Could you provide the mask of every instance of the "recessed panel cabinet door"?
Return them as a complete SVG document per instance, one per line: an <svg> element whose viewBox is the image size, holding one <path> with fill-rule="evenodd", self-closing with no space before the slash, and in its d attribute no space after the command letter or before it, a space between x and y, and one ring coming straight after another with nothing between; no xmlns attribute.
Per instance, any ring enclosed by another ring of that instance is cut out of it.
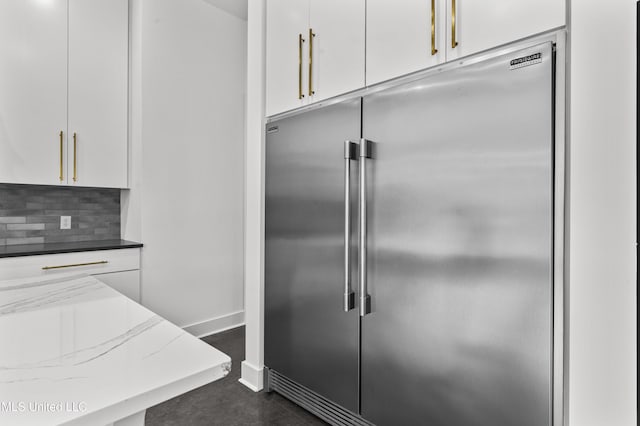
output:
<svg viewBox="0 0 640 426"><path fill-rule="evenodd" d="M34 184L60 184L61 180L66 178L65 167L66 120L67 98L66 90L67 70L67 0L52 0L45 2L37 2L21 0L2 0L0 7L0 182ZM60 132L64 132L61 141Z"/></svg>
<svg viewBox="0 0 640 426"><path fill-rule="evenodd" d="M445 42L446 12L445 3L441 0L401 0L391 2L387 0L368 0L366 14L367 25L366 64L366 84L370 85L402 75L429 67L445 60L446 47Z"/></svg>
<svg viewBox="0 0 640 426"><path fill-rule="evenodd" d="M565 12L566 2L562 0L491 0L482 2L474 0L443 0L446 2L448 27L446 32L447 42L447 61L501 45L565 25Z"/></svg>
<svg viewBox="0 0 640 426"><path fill-rule="evenodd" d="M271 0L267 2L266 23L266 116L272 115L302 106L307 102L307 78L308 56L309 0Z"/></svg>
<svg viewBox="0 0 640 426"><path fill-rule="evenodd" d="M69 125L68 146L69 184L102 187L127 187L127 107L128 45L128 0L69 0Z"/></svg>
<svg viewBox="0 0 640 426"><path fill-rule="evenodd" d="M308 77L310 84L307 88L307 95L311 95L310 101L315 102L364 87L365 57L365 0L310 0L310 29L313 35L307 34L310 39L309 47L309 57L312 63L311 73Z"/></svg>

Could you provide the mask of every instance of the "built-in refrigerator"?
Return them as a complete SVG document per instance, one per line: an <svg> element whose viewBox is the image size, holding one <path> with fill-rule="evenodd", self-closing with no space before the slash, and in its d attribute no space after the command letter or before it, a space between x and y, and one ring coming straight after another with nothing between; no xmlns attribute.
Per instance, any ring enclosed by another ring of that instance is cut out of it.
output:
<svg viewBox="0 0 640 426"><path fill-rule="evenodd" d="M265 361L268 389L282 394L332 424L532 426L551 425L553 340L554 44L542 43L519 51L491 55L367 90L363 95L267 122L266 129L265 237Z"/></svg>

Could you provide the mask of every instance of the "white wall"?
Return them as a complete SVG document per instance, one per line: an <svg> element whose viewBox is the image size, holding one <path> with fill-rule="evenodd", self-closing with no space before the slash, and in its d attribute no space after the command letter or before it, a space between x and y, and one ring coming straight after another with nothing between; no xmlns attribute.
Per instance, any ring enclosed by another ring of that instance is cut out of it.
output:
<svg viewBox="0 0 640 426"><path fill-rule="evenodd" d="M636 231L635 136L636 0L612 0L605 2L572 0L570 13L569 158L569 229L568 396L568 413L570 426L636 425Z"/></svg>
<svg viewBox="0 0 640 426"><path fill-rule="evenodd" d="M246 21L221 10L205 0L132 0L131 93L131 190L123 195L123 237L143 241L142 262L142 303L154 311L198 336L243 323L244 147L244 123L246 43Z"/></svg>

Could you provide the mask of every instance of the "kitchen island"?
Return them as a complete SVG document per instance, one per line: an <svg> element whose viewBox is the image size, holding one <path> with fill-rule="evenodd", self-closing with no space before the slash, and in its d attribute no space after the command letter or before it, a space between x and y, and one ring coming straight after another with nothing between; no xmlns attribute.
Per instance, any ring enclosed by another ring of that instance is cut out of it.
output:
<svg viewBox="0 0 640 426"><path fill-rule="evenodd" d="M223 377L231 370L231 358L114 290L94 277L74 274L0 281L0 425L142 425L146 408Z"/></svg>

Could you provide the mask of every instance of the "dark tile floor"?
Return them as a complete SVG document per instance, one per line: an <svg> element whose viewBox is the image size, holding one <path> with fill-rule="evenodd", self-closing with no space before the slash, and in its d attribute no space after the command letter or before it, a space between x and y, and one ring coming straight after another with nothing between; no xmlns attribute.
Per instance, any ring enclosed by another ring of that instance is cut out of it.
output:
<svg viewBox="0 0 640 426"><path fill-rule="evenodd" d="M235 329L203 338L205 342L227 354L232 358L232 369L227 377L147 409L145 422L145 426L184 425L257 426L264 425L293 426L326 425L323 421L277 394L262 392L255 393L238 382L240 375L240 363L244 360L245 344L245 331L243 326Z"/></svg>

